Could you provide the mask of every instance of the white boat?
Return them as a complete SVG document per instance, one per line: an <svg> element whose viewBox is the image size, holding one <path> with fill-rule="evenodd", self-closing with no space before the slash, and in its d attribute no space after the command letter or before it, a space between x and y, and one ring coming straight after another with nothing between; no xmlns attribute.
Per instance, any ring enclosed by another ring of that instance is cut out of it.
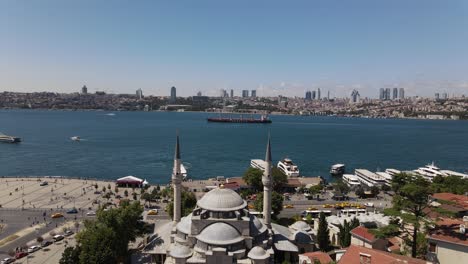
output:
<svg viewBox="0 0 468 264"><path fill-rule="evenodd" d="M184 181L187 177L187 171L184 165L182 163L181 166L181 173L183 177L183 179Z"/></svg>
<svg viewBox="0 0 468 264"><path fill-rule="evenodd" d="M8 136L1 133L0 134L0 142L11 143L17 143L21 142L21 138L12 136Z"/></svg>
<svg viewBox="0 0 468 264"><path fill-rule="evenodd" d="M385 170L385 173L390 174L388 175L394 176L401 173L401 171L396 169L388 168Z"/></svg>
<svg viewBox="0 0 468 264"><path fill-rule="evenodd" d="M260 159L252 159L251 162L251 166L252 168L256 168L261 170L264 171L266 166L267 166L265 161Z"/></svg>
<svg viewBox="0 0 468 264"><path fill-rule="evenodd" d="M349 186L352 187L356 187L360 185L360 182L357 176L353 174L343 174L342 180Z"/></svg>
<svg viewBox="0 0 468 264"><path fill-rule="evenodd" d="M429 164L423 167L417 168L419 169L414 170L414 172L420 175L426 179L430 181L432 181L434 177L438 176L442 176L443 177L448 176L447 174L441 171L438 167L434 165L434 162L431 163L433 164Z"/></svg>
<svg viewBox="0 0 468 264"><path fill-rule="evenodd" d="M393 175L389 173L385 172L376 172L376 174L384 178L385 179L385 183L386 185L391 186L393 177Z"/></svg>
<svg viewBox="0 0 468 264"><path fill-rule="evenodd" d="M359 181L363 184L367 185L368 187L377 186L381 186L386 183L385 178L377 174L365 169L356 169L355 171L355 175L357 176Z"/></svg>
<svg viewBox="0 0 468 264"><path fill-rule="evenodd" d="M291 159L287 158L284 159L278 162L277 167L285 174L289 177L298 177L300 174L298 167L293 163Z"/></svg>
<svg viewBox="0 0 468 264"><path fill-rule="evenodd" d="M336 165L332 165L330 170L330 174L333 176L337 176L342 175L345 173L345 165L343 164L334 164Z"/></svg>
<svg viewBox="0 0 468 264"><path fill-rule="evenodd" d="M72 141L79 141L82 139L78 136L74 136L70 138Z"/></svg>

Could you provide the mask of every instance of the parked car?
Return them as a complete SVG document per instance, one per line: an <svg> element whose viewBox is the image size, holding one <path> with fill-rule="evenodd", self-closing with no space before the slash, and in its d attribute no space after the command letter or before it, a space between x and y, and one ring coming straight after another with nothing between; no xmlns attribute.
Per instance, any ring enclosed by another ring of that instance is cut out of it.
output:
<svg viewBox="0 0 468 264"><path fill-rule="evenodd" d="M41 247L36 245L34 246L29 247L27 251L29 254L39 250L41 249Z"/></svg>
<svg viewBox="0 0 468 264"><path fill-rule="evenodd" d="M44 247L42 248L47 247L50 245L54 243L53 242L49 240L48 241L44 241L41 243L41 247Z"/></svg>
<svg viewBox="0 0 468 264"><path fill-rule="evenodd" d="M16 260L12 258L6 258L4 259L0 262L0 264L7 264L12 263Z"/></svg>
<svg viewBox="0 0 468 264"><path fill-rule="evenodd" d="M54 241L57 242L64 239L64 236L60 235L56 235L54 236L53 237Z"/></svg>
<svg viewBox="0 0 468 264"><path fill-rule="evenodd" d="M65 235L64 233L65 236L70 236L74 234L74 232L70 230L65 231Z"/></svg>
<svg viewBox="0 0 468 264"><path fill-rule="evenodd" d="M42 182L41 181L40 186L47 186L48 184L48 182L46 181Z"/></svg>
<svg viewBox="0 0 468 264"><path fill-rule="evenodd" d="M63 214L61 213L55 213L50 216L53 218L59 218L63 217Z"/></svg>
<svg viewBox="0 0 468 264"><path fill-rule="evenodd" d="M158 210L156 209L152 209L150 210L149 210L147 215L157 215L158 214Z"/></svg>
<svg viewBox="0 0 468 264"><path fill-rule="evenodd" d="M77 214L78 212L79 211L75 208L73 208L69 210L65 213L70 214Z"/></svg>
<svg viewBox="0 0 468 264"><path fill-rule="evenodd" d="M374 203L370 202L366 202L364 205L367 207L374 207Z"/></svg>
<svg viewBox="0 0 468 264"><path fill-rule="evenodd" d="M28 255L28 253L26 252L17 252L15 255L15 259L20 259Z"/></svg>
<svg viewBox="0 0 468 264"><path fill-rule="evenodd" d="M284 205L283 208L287 209L291 209L294 208L294 205L290 204L286 204L288 205Z"/></svg>
<svg viewBox="0 0 468 264"><path fill-rule="evenodd" d="M97 214L93 211L89 211L85 214L88 216L94 216Z"/></svg>

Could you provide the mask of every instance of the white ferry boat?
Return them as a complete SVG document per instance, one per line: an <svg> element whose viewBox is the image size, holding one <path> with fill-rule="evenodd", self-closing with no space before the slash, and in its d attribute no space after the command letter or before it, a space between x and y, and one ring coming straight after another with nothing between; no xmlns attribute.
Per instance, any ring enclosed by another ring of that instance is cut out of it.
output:
<svg viewBox="0 0 468 264"><path fill-rule="evenodd" d="M396 169L388 168L385 170L385 173L390 174L388 175L394 176L401 173L401 171Z"/></svg>
<svg viewBox="0 0 468 264"><path fill-rule="evenodd" d="M278 162L277 167L285 174L289 177L298 177L300 174L298 167L293 163L291 159L287 158L284 158L284 159Z"/></svg>
<svg viewBox="0 0 468 264"><path fill-rule="evenodd" d="M8 136L1 133L0 134L0 142L11 143L17 143L21 142L21 138L12 136Z"/></svg>
<svg viewBox="0 0 468 264"><path fill-rule="evenodd" d="M337 176L342 175L345 173L345 164L334 164L336 165L332 165L330 170L330 174L333 176Z"/></svg>
<svg viewBox="0 0 468 264"><path fill-rule="evenodd" d="M264 160L258 159L251 159L251 163L250 164L252 168L256 168L261 170L264 171L267 165L267 164Z"/></svg>
<svg viewBox="0 0 468 264"><path fill-rule="evenodd" d="M353 174L343 174L343 176L342 178L345 183L352 188L352 187L356 187L360 185L360 182L357 176Z"/></svg>
<svg viewBox="0 0 468 264"><path fill-rule="evenodd" d="M359 181L363 184L367 185L369 187L376 186L380 186L386 183L385 178L377 174L365 169L356 169L355 171L355 175L357 176Z"/></svg>
<svg viewBox="0 0 468 264"><path fill-rule="evenodd" d="M385 183L387 186L391 186L392 181L393 177L394 176L386 172L376 172L376 174L384 178L385 179Z"/></svg>
<svg viewBox="0 0 468 264"><path fill-rule="evenodd" d="M430 181L432 181L434 177L438 176L442 176L443 177L448 176L447 174L441 171L438 167L434 165L434 162L431 163L433 164L429 164L423 167L417 168L419 169L414 170L414 172L420 175L426 179Z"/></svg>

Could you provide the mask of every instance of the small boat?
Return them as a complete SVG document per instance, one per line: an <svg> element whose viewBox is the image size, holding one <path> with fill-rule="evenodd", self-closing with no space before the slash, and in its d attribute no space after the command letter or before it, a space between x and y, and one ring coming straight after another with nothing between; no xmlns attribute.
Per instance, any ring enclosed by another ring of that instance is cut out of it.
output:
<svg viewBox="0 0 468 264"><path fill-rule="evenodd" d="M336 165L332 165L330 170L330 174L333 176L339 176L344 174L345 172L345 165L343 164L334 164Z"/></svg>
<svg viewBox="0 0 468 264"><path fill-rule="evenodd" d="M111 116L115 116L115 113L108 113L104 115Z"/></svg>
<svg viewBox="0 0 468 264"><path fill-rule="evenodd" d="M72 141L79 141L82 139L78 136L74 136L70 138Z"/></svg>
<svg viewBox="0 0 468 264"><path fill-rule="evenodd" d="M21 138L12 136L5 135L1 133L0 134L0 142L9 143L17 143L21 142Z"/></svg>
<svg viewBox="0 0 468 264"><path fill-rule="evenodd" d="M287 158L283 158L285 159L279 161L277 165L277 168L281 170L283 173L289 177L299 177L300 173L297 165L294 164L291 159Z"/></svg>

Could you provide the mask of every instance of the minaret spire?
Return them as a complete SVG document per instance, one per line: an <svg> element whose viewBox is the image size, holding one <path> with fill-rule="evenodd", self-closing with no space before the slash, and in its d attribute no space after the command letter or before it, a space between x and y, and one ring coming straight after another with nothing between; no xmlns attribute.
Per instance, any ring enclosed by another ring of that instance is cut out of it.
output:
<svg viewBox="0 0 468 264"><path fill-rule="evenodd" d="M172 178L172 182L174 194L173 219L175 222L179 222L181 218L181 184L182 180L181 169L181 159L180 150L179 135L177 131L176 142L174 160L174 165Z"/></svg>
<svg viewBox="0 0 468 264"><path fill-rule="evenodd" d="M264 173L262 177L262 182L264 187L263 200L263 216L264 224L269 227L271 227L271 216L272 208L271 210L272 192L271 167L272 166L271 149L271 144L270 135L269 133L268 138L266 151L265 162L266 164Z"/></svg>

